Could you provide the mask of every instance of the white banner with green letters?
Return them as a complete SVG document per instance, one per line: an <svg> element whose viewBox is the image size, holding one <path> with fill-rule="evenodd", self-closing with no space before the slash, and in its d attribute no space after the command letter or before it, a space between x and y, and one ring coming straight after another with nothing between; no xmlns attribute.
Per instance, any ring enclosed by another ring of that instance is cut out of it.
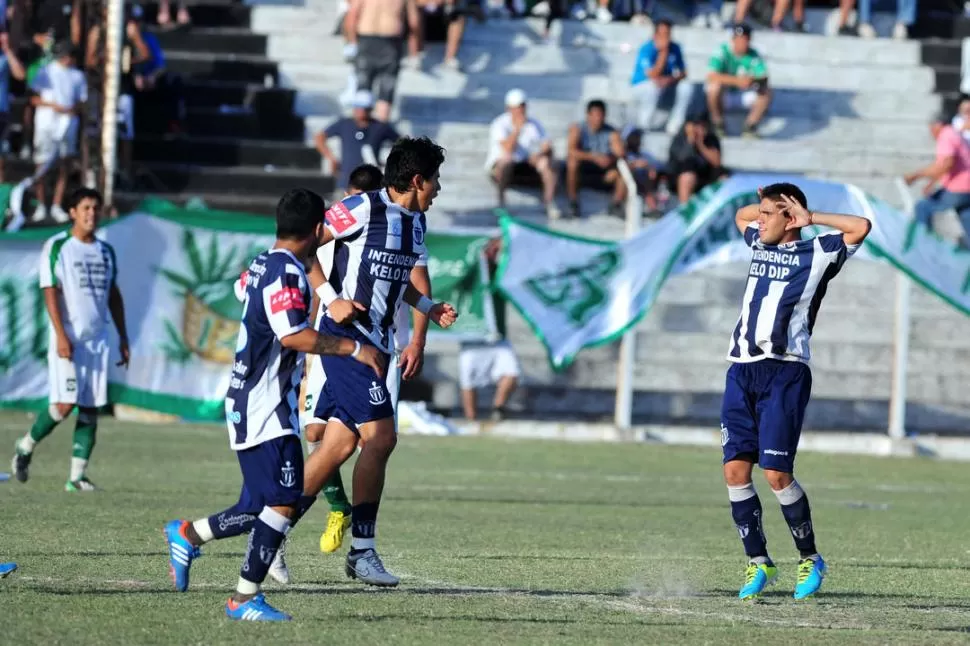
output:
<svg viewBox="0 0 970 646"><path fill-rule="evenodd" d="M128 370L112 366L109 378L110 401L193 420L223 419L223 396L228 386L241 309L231 287L253 256L272 244L275 224L272 218L240 213L178 209L164 202L147 201L133 214L109 223L97 234L115 247L119 269L118 284L124 298L131 346L131 360ZM44 404L47 392L47 367L48 321L38 282L39 257L43 243L56 230L46 229L0 235L0 407L36 407ZM462 324L455 332L462 338L488 338L494 331L494 323L486 305L487 279L481 272L481 250L487 239L484 235L427 235L427 242L432 254L429 264L435 296L451 299L462 310ZM111 341L113 356L117 351L117 339Z"/></svg>
<svg viewBox="0 0 970 646"><path fill-rule="evenodd" d="M970 253L928 231L903 213L854 186L795 177L740 175L704 189L699 195L632 238L621 242L606 242L564 235L505 216L501 221L506 246L496 281L499 288L523 315L547 349L551 366L560 371L569 365L581 349L615 341L648 312L669 276L728 262L750 260L750 253L735 226L734 217L739 206L757 202L757 187L780 181L792 181L803 189L813 210L854 214L870 218L874 228L856 258L888 262L955 307L970 316ZM816 226L805 235L817 235Z"/></svg>

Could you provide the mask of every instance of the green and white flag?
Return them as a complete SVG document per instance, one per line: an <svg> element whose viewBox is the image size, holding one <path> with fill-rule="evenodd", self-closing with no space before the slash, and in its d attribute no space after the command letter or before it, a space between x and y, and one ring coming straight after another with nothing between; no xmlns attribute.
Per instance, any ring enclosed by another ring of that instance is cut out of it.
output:
<svg viewBox="0 0 970 646"><path fill-rule="evenodd" d="M251 214L179 209L160 201L145 202L136 213L108 223L97 234L114 246L117 255L119 287L123 295L131 347L131 360L128 370L112 365L109 377L110 401L192 420L223 419L223 398L228 386L242 307L233 294L233 283L255 255L273 244L275 224L271 218ZM42 405L47 395L48 319L38 281L39 257L44 241L60 229L32 230L0 236L0 407L36 407ZM481 277L479 259L485 236L430 234L426 237L431 255L429 265L434 293L455 303L462 312L461 338L487 336L495 326L487 310L487 280ZM116 353L117 341L112 325L111 351Z"/></svg>
<svg viewBox="0 0 970 646"><path fill-rule="evenodd" d="M813 210L858 214L873 221L873 228L857 258L889 262L918 283L970 316L970 254L933 234L901 212L851 185L794 177L740 175L703 189L694 199L671 212L633 238L619 242L606 242L561 234L505 216L501 223L506 244L496 282L499 288L523 315L547 349L551 365L558 371L567 367L582 348L593 347L614 341L646 315L669 276L729 262L750 261L750 252L733 222L737 208L757 201L757 187L780 181L792 181L803 189ZM821 230L811 226L805 235L814 236Z"/></svg>

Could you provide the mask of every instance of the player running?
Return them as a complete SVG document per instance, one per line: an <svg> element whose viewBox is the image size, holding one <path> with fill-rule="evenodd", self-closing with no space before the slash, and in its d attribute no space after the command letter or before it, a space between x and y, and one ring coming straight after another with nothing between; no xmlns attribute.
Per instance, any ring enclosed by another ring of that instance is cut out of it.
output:
<svg viewBox="0 0 970 646"><path fill-rule="evenodd" d="M807 211L806 195L794 184L778 183L759 189L760 203L740 208L735 221L753 255L742 303L741 315L732 337L728 359L732 364L728 370L721 414L724 473L734 520L749 560L739 599L755 599L777 576L777 569L768 555L762 524L762 507L752 482L753 463L758 463L777 498L800 555L794 598L803 599L819 591L827 566L817 550L808 497L793 476L794 460L812 384L809 344L817 313L828 284L870 232L870 221L861 217ZM801 228L811 225L830 227L839 231L803 240Z"/></svg>
<svg viewBox="0 0 970 646"><path fill-rule="evenodd" d="M439 171L445 151L427 138L402 138L394 145L386 161L384 189L347 197L327 211L327 239L336 240L332 272L327 277L315 267L310 276L326 312L319 320L319 331L353 339L367 346L376 347L387 358L394 354L393 322L401 299L444 329L455 321L458 313L447 303L434 303L411 282L426 272L427 259L425 213L440 190ZM322 359L323 373L340 379L328 379L315 399L313 417L328 422L320 445L307 460L305 493L318 492L361 443L362 447L354 471L351 523L352 543L346 562L347 576L378 586L396 586L400 580L386 571L375 549L376 523L387 463L396 443L395 408L387 384L368 370L333 356ZM408 360L406 348L401 363L405 378L419 369L421 351Z"/></svg>
<svg viewBox="0 0 970 646"><path fill-rule="evenodd" d="M410 332L410 308L405 304L399 304L395 313L393 326L395 352L387 368L386 386L393 405L396 418L401 379L411 379L420 372L428 325L428 318L419 312L415 312L415 332L412 339ZM351 523L351 506L338 468L324 486L323 491L330 508L326 528L319 539L320 550L325 553L335 552L342 546L345 534ZM304 421L308 453L312 454L319 446L326 428L327 421L312 417L313 408L326 380L322 364L311 359L308 368ZM383 174L376 166L365 164L353 170L350 176L348 196L380 190L383 182ZM430 278L426 266L415 266L411 274L411 283L424 295L430 298ZM318 249L317 258L325 275L332 273L334 249L337 245L329 245ZM270 571L271 576L281 582L289 580L282 557L278 557ZM317 316L326 315L324 307Z"/></svg>
<svg viewBox="0 0 970 646"><path fill-rule="evenodd" d="M277 239L273 248L258 255L249 266L235 358L225 406L231 448L236 451L244 481L238 502L227 510L193 522L173 519L164 529L169 546L171 572L177 591L187 590L191 562L201 554L199 547L206 542L249 532L249 542L235 594L226 602L226 613L232 620L281 621L291 618L268 604L259 589L278 548L297 519L315 500L302 496L304 459L299 434L297 402L304 353L341 355L348 358L348 365L362 365L375 375L383 376L384 358L375 348L351 339L318 333L309 326L309 306L312 295L304 268L322 242L324 202L319 195L304 189L294 189L282 196L277 208Z"/></svg>
<svg viewBox="0 0 970 646"><path fill-rule="evenodd" d="M98 409L108 403L107 386L109 354L108 341L108 314L113 321L120 339L118 366L128 366L129 348L122 296L117 284L117 264L115 252L111 245L95 236L102 205L102 195L93 189L81 188L71 195L68 204L72 227L47 239L40 258L40 283L49 317L48 363L50 390L48 407L40 412L29 432L16 443L12 467L18 481L27 482L34 448L78 406L69 477L65 486L66 492L92 491L96 488L86 475L86 469L95 445Z"/></svg>

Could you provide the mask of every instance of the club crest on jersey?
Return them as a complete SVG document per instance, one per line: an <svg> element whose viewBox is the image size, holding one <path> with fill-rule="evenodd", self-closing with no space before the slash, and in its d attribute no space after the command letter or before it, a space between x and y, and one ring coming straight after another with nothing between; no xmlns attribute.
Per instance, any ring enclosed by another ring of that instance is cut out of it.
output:
<svg viewBox="0 0 970 646"><path fill-rule="evenodd" d="M413 229L413 237L415 245L423 245L425 238L425 233L423 228L419 222L415 221Z"/></svg>
<svg viewBox="0 0 970 646"><path fill-rule="evenodd" d="M296 485L295 469L290 461L286 461L284 465L281 469L281 477L280 484L288 489Z"/></svg>
<svg viewBox="0 0 970 646"><path fill-rule="evenodd" d="M372 384L369 390L370 403L376 406L385 403L386 397L383 386L372 380Z"/></svg>

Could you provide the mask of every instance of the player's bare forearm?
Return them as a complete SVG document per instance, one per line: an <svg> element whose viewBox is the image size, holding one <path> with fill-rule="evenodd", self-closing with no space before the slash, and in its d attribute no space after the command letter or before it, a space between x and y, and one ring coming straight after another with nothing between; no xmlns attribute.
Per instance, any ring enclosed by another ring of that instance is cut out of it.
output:
<svg viewBox="0 0 970 646"><path fill-rule="evenodd" d="M431 299L432 297L430 276L428 271L427 266L417 266L412 269L410 277L411 281L409 287L414 287L419 294ZM428 316L415 309L413 328L411 343L424 347L429 326L429 320Z"/></svg>
<svg viewBox="0 0 970 646"><path fill-rule="evenodd" d="M321 334L308 327L280 339L281 344L288 349L310 354L348 356L354 353L356 345L352 339Z"/></svg>
<svg viewBox="0 0 970 646"><path fill-rule="evenodd" d="M759 215L760 203L756 203L739 208L736 213L735 220L737 228L743 233L750 223L756 221Z"/></svg>
<svg viewBox="0 0 970 646"><path fill-rule="evenodd" d="M121 340L126 342L128 338L123 298L117 285L113 285L110 291L108 304L110 313Z"/></svg>
<svg viewBox="0 0 970 646"><path fill-rule="evenodd" d="M43 291L45 304L50 320L57 336L60 337L65 336L66 332L63 323L63 319L59 303L57 287L45 287Z"/></svg>
<svg viewBox="0 0 970 646"><path fill-rule="evenodd" d="M871 230L871 223L867 218L851 215L816 212L812 212L811 219L812 224L830 227L842 232L845 243L852 245L861 243Z"/></svg>

